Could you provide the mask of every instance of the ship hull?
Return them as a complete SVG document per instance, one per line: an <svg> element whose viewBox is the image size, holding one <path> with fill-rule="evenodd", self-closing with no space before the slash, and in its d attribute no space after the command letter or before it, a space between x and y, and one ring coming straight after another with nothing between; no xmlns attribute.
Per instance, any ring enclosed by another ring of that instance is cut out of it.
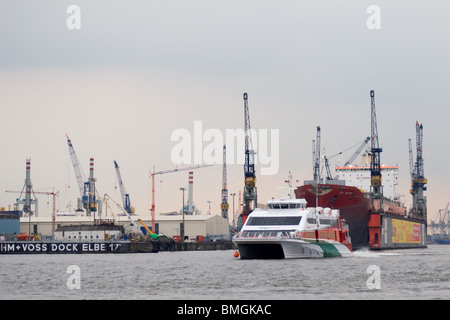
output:
<svg viewBox="0 0 450 320"><path fill-rule="evenodd" d="M336 257L347 257L352 255L351 250L345 245L335 241L325 240L291 239L276 239L235 239L234 242L238 248L240 257L242 259L290 259L313 258Z"/></svg>
<svg viewBox="0 0 450 320"><path fill-rule="evenodd" d="M383 210L385 214L379 214L375 215L371 214L370 197L355 187L350 186L327 184L319 184L319 193L314 185L306 185L298 187L295 191L296 198L304 198L307 202L308 206L315 207L313 206L328 207L340 210L341 217L346 221L349 226L349 231L354 250L363 248L378 249L389 249L422 247L426 247L426 223L418 219L411 219L405 218L407 211L405 207L397 203L387 199L383 199ZM375 211L379 209L379 203L375 199L373 204ZM398 235L403 233L404 237L400 239Z"/></svg>

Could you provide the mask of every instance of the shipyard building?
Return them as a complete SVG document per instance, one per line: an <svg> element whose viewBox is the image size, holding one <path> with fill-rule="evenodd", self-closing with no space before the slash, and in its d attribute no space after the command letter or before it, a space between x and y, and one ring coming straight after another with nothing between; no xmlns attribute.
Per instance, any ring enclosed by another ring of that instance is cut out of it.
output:
<svg viewBox="0 0 450 320"><path fill-rule="evenodd" d="M51 217L20 217L20 231L18 216L15 222L15 232L31 234L31 236L38 235L44 238L53 234L60 239L64 238L78 236L72 232L74 227L78 226L77 232L84 231L78 237L89 239L97 240L101 238L104 240L103 233L108 234L108 238L113 235L112 230L99 234L100 231L85 226L94 226L94 218L83 216L56 216L54 224ZM192 239L198 236L208 237L211 239L230 239L229 232L229 224L226 219L218 215L184 215L185 231L185 239ZM163 234L169 237L175 237L180 235L182 227L183 219L183 215L157 215L155 222L155 233L159 234ZM126 216L120 216L116 218L116 226L126 226L131 224ZM151 228L151 217L146 218L141 218L144 224ZM108 220L96 220L97 224L101 222L105 223ZM137 223L137 225L144 231L143 227ZM12 230L9 226L8 233ZM135 216L136 222L139 217ZM110 222L114 221L111 218ZM82 230L79 228L86 228Z"/></svg>

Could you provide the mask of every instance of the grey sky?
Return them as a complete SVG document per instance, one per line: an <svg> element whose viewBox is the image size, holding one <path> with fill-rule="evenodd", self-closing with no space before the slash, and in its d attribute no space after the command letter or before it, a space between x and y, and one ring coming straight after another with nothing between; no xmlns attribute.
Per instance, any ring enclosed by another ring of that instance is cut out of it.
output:
<svg viewBox="0 0 450 320"><path fill-rule="evenodd" d="M280 171L275 176L258 176L257 183L260 203L280 194L278 187L283 185L290 169L300 181L311 178L311 144L317 124L322 127L322 145L330 156L355 144L370 134L370 90L375 90L380 144L383 148L382 163L400 165L400 183L397 190L410 204L409 187L408 138L415 140L415 121L423 122L425 173L429 181L427 193L431 217L450 200L448 160L450 156L449 142L450 28L449 24L450 4L446 1L99 1L1 1L0 5L0 103L1 109L0 206L12 205L16 195L4 194L4 190L21 189L25 175L25 157L32 157L32 180L36 191L54 186L60 193L59 208L77 200L76 184L64 134L69 133L82 165L87 173L89 157L94 157L99 189L119 199L119 191L114 189L115 177L113 160L117 160L133 204L141 215L147 214L149 205L149 185L148 172L154 164L158 170L174 168L169 155L175 143L170 141L171 132L179 128L193 129L194 120L202 120L204 129L215 128L223 131L244 126L242 92L248 92L251 121L255 129L280 129ZM207 200L212 200L213 214L219 211L222 167L216 166L195 171L194 200L203 213L207 212ZM187 186L188 174L178 173L157 180L157 211L179 210L181 201L180 186ZM241 165L228 165L229 190L236 193L243 188L243 169ZM377 4L381 10L381 30L369 30L366 25L368 5ZM66 9L73 3L81 8L81 30L68 30ZM42 215L49 211L45 197L40 197ZM351 157L351 150L343 158Z"/></svg>

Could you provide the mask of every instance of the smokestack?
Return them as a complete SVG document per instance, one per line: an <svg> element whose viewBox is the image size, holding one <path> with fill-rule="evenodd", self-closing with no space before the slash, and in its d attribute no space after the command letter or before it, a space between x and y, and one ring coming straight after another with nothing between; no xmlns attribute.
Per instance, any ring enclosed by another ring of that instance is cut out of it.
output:
<svg viewBox="0 0 450 320"><path fill-rule="evenodd" d="M25 184L26 188L25 199L25 204L23 210L24 212L29 213L31 210L31 194L32 190L31 177L31 158L26 158L26 177Z"/></svg>
<svg viewBox="0 0 450 320"><path fill-rule="evenodd" d="M190 171L189 174L189 180L188 197L188 211L187 209L188 214L193 214L193 171Z"/></svg>
<svg viewBox="0 0 450 320"><path fill-rule="evenodd" d="M90 158L90 180L93 180L94 176L94 158Z"/></svg>

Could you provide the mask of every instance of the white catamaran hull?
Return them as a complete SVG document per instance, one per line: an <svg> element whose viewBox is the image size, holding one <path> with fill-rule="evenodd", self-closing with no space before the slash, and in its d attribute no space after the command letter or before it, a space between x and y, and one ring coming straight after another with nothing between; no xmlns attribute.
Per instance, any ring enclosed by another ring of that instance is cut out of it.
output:
<svg viewBox="0 0 450 320"><path fill-rule="evenodd" d="M237 245L239 252L240 259L272 259L295 258L314 258L351 256L352 252L344 245L338 242L330 240L318 240L287 238L258 238L252 239L247 238L243 239L235 239L232 241Z"/></svg>

